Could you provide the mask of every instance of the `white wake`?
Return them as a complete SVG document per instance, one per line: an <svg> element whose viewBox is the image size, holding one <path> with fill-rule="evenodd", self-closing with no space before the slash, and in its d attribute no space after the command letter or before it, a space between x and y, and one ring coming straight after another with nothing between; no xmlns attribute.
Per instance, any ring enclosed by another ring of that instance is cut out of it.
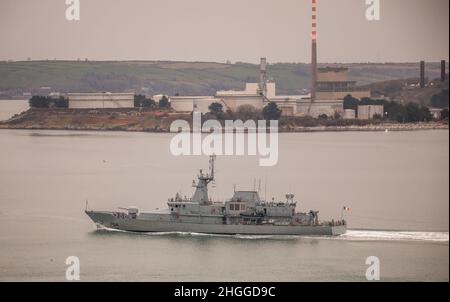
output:
<svg viewBox="0 0 450 302"><path fill-rule="evenodd" d="M348 230L346 234L337 237L337 239L357 240L378 241L422 241L445 242L449 241L449 232L431 232L409 231L389 231L367 230Z"/></svg>
<svg viewBox="0 0 450 302"><path fill-rule="evenodd" d="M308 236L286 235L249 235L239 234L231 235L188 232L149 232L141 233L129 232L121 230L113 229L98 225L99 231L116 232L134 234L138 234L150 236L167 236L190 237L214 237L231 238L247 240L296 240L304 238L313 239L338 240L361 241L417 241L440 242L449 242L449 232L431 232L409 231L393 231L371 230L347 230L346 234L338 236Z"/></svg>

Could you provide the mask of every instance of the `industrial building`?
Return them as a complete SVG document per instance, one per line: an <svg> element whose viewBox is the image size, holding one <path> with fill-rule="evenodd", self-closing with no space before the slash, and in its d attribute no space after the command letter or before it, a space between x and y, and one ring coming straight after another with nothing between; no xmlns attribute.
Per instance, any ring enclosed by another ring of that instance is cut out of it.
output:
<svg viewBox="0 0 450 302"><path fill-rule="evenodd" d="M90 108L94 109L109 108L134 108L134 93L118 93L102 92L100 93L69 93L68 96L69 104L69 108L78 109Z"/></svg>
<svg viewBox="0 0 450 302"><path fill-rule="evenodd" d="M370 120L374 118L376 116L383 117L384 115L384 106L382 105L358 105L358 119L363 120Z"/></svg>
<svg viewBox="0 0 450 302"><path fill-rule="evenodd" d="M316 99L323 100L337 100L344 99L347 95L351 95L355 98L360 99L371 96L370 91L362 89L356 86L356 81L352 81L348 80L348 68L336 67L327 67L323 68L319 68L317 76Z"/></svg>
<svg viewBox="0 0 450 302"><path fill-rule="evenodd" d="M259 93L259 88L261 85L257 83L246 83L244 90L240 91L217 91L214 96L180 96L170 97L171 107L177 111L196 111L204 113L209 111L209 105L215 102L222 104L225 110L229 110L236 111L240 105L250 105L258 109L262 109L264 106L264 98ZM266 86L267 95L275 96L275 83L267 83Z"/></svg>
<svg viewBox="0 0 450 302"><path fill-rule="evenodd" d="M249 105L260 110L270 102L276 102L284 115L297 115L303 99L305 104L309 104L310 100L309 96L299 95L296 96L292 95L288 96L276 95L276 84L273 82L263 82L261 83L246 83L244 90L236 91L237 90L221 91L217 91L214 96L176 96L170 98L171 107L177 111L186 111L188 112L195 111L204 113L209 112L209 105L213 103L219 103L223 105L224 110L237 111L240 106L245 105Z"/></svg>
<svg viewBox="0 0 450 302"><path fill-rule="evenodd" d="M244 90L239 90L217 91L214 96L178 96L170 97L171 106L174 110L189 112L196 111L204 113L209 112L209 106L213 103L219 103L223 105L224 110L236 111L241 105L250 105L260 110L270 102L275 102L282 111L282 114L288 116L308 116L317 117L321 115L333 116L337 113L343 115L344 111L343 104L343 98L349 94L357 98L370 97L370 91L365 91L357 89L355 81L349 81L347 75L348 69L344 68L336 68L330 67L317 69L317 80L315 91L316 98L312 99L311 95L276 95L276 83L266 81L266 59L262 57L260 68L260 83L246 83Z"/></svg>
<svg viewBox="0 0 450 302"><path fill-rule="evenodd" d="M214 96L178 96L170 97L171 107L177 111L185 111L189 112L194 111L205 113L209 111L209 105L213 103L218 103L222 104L225 110L236 111L241 105L250 105L257 109L261 109L270 101L275 98L276 92L275 83L267 81L266 67L267 65L265 58L261 58L260 71L260 83L246 83L244 90L217 91Z"/></svg>
<svg viewBox="0 0 450 302"><path fill-rule="evenodd" d="M177 111L188 111L186 112L198 111L204 113L208 112L210 104L216 102L222 104L225 110L229 110L236 111L241 105L250 105L260 110L270 102L275 102L282 111L282 114L288 116L308 116L317 117L321 115L334 116L335 114L344 115L343 98L350 94L356 98L370 97L370 91L358 89L355 82L348 80L348 69L331 67L321 68L317 68L317 4L315 0L312 0L312 35L311 80L310 95L276 95L276 83L267 81L267 65L266 58L261 58L260 69L260 79L259 83L246 83L244 90L238 91L233 90L229 91L217 91L214 96L178 96L170 97L171 107Z"/></svg>
<svg viewBox="0 0 450 302"><path fill-rule="evenodd" d="M343 118L346 119L355 119L356 117L356 111L353 109L344 109L344 113Z"/></svg>

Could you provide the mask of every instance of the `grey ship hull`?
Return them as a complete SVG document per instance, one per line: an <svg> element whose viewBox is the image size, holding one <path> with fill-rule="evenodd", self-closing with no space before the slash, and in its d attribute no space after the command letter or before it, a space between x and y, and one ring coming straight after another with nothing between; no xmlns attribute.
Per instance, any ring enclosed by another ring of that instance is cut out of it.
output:
<svg viewBox="0 0 450 302"><path fill-rule="evenodd" d="M257 225L231 224L224 224L196 223L142 219L137 218L133 219L127 217L117 218L113 212L97 211L86 211L86 214L90 217L93 222L109 228L133 232L186 232L197 233L222 234L261 235L311 235L334 236L340 235L346 233L346 225L298 225L294 226L286 225L275 225L271 224Z"/></svg>

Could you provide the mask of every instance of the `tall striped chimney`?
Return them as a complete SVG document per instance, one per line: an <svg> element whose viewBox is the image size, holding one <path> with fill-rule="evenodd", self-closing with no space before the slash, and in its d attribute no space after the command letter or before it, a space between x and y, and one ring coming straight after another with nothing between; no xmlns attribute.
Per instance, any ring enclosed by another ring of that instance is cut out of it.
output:
<svg viewBox="0 0 450 302"><path fill-rule="evenodd" d="M312 47L311 68L311 98L312 102L316 97L317 83L317 0L311 0L312 2L312 32L311 36L312 42Z"/></svg>

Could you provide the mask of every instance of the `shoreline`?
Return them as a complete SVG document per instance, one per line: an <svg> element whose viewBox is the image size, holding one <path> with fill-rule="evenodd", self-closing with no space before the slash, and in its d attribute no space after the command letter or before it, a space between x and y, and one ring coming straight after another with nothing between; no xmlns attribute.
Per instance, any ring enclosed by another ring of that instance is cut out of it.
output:
<svg viewBox="0 0 450 302"><path fill-rule="evenodd" d="M192 133L192 115L188 113L179 113L168 110L155 111L151 110L131 110L127 109L103 110L33 109L29 109L4 121L0 121L0 129L13 130L60 130L81 131L130 132L165 133L177 133L177 131L170 131L170 127L173 121L181 119L187 121ZM401 123L386 121L342 120L300 120L293 117L284 117L279 122L278 133L306 133L329 132L368 132L438 130L449 130L448 121L438 121L407 123ZM218 119L219 122L223 125L223 120ZM201 131L206 134L210 131Z"/></svg>
<svg viewBox="0 0 450 302"><path fill-rule="evenodd" d="M277 133L302 133L343 132L404 132L419 131L442 130L449 130L449 125L442 123L411 123L407 124L385 124L362 126L328 126L306 127L297 127L294 129L286 129L280 128ZM176 134L178 132L172 132L166 129L137 129L133 128L125 129L127 128L89 127L78 127L74 126L60 127L32 126L23 127L19 126L19 127L0 124L0 130L44 130L67 131L81 131L104 132L130 132L153 133L172 133ZM211 133L203 130L202 133L206 134Z"/></svg>

